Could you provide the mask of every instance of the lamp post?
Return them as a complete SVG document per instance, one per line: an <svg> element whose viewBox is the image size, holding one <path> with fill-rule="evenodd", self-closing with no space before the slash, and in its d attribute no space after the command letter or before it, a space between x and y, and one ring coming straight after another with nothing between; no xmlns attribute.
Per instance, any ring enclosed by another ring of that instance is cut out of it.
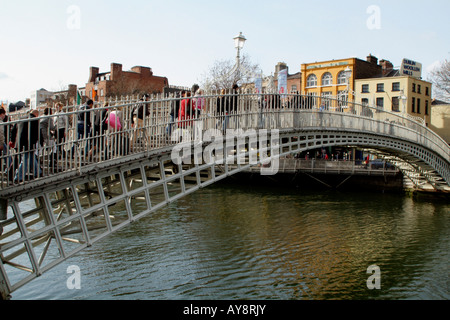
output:
<svg viewBox="0 0 450 320"><path fill-rule="evenodd" d="M247 39L243 35L241 31L237 36L233 38L236 50L237 48L236 62L232 69L225 74L217 77L212 81L217 83L215 86L223 87L227 87L231 78L235 82L239 81L241 65L240 60L240 52L243 48ZM211 83L209 79L205 85L207 89L212 87Z"/></svg>
<svg viewBox="0 0 450 320"><path fill-rule="evenodd" d="M403 116L406 116L407 112L406 111L406 106L407 98L405 94L404 95L404 90L401 90L401 97L400 97L402 101L403 107Z"/></svg>
<svg viewBox="0 0 450 320"><path fill-rule="evenodd" d="M340 104L344 104L344 102L347 107L349 106L349 101L350 83L349 83L351 75L352 75L352 70L347 66L348 67L344 70L342 72L345 78L346 90L342 95L342 91L339 95L338 93L338 97L340 101L339 105Z"/></svg>
<svg viewBox="0 0 450 320"><path fill-rule="evenodd" d="M243 36L242 32L239 32L241 33L237 36L233 38L235 43L235 47L237 50L236 63L233 69L232 74L236 74L236 84L240 79L240 52L243 48L247 39Z"/></svg>
<svg viewBox="0 0 450 320"><path fill-rule="evenodd" d="M243 48L247 39L243 36L242 32L239 32L241 33L237 36L233 38L235 43L235 48L237 49L236 66L236 70L238 71L240 67L240 52Z"/></svg>
<svg viewBox="0 0 450 320"><path fill-rule="evenodd" d="M347 68L343 71L344 73L344 75L346 79L347 93L347 97L349 96L350 86L350 78L352 74L352 70L347 66Z"/></svg>

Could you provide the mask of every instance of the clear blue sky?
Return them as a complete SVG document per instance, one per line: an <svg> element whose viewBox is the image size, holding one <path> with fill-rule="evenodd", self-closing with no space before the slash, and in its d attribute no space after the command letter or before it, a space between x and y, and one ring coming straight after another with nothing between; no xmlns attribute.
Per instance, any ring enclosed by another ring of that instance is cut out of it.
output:
<svg viewBox="0 0 450 320"><path fill-rule="evenodd" d="M88 79L90 66L98 66L101 72L109 71L111 62L121 63L126 71L135 65L150 66L155 75L167 76L171 85L190 86L201 81L201 77L216 60L234 59L235 51L232 38L242 31L248 40L243 50L253 62L258 63L265 74L270 74L278 62L287 62L291 73L299 72L301 63L353 57L364 59L370 53L381 59L389 60L397 67L405 57L422 63L426 79L427 69L450 56L450 1L446 0L353 0L349 1L249 0L168 0L164 1L142 0L119 1L115 0L33 0L0 0L0 100L18 101L29 97L31 92L38 89L57 90L71 83L84 86ZM379 16L373 11L367 12L371 5L379 9ZM376 24L374 17L379 17L380 24Z"/></svg>

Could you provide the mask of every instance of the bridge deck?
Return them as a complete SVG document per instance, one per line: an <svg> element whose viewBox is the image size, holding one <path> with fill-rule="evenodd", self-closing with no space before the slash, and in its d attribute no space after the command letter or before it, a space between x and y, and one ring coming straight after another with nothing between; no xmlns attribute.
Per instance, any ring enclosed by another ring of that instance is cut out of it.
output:
<svg viewBox="0 0 450 320"><path fill-rule="evenodd" d="M450 147L438 136L420 123L397 114L339 100L291 95L228 94L224 96L208 95L201 98L202 112L194 117L189 107L189 117L173 120L170 115L171 106L181 99L156 99L147 102L148 112L142 121L132 117L136 102L96 108L87 112L75 109L41 118L16 119L0 124L0 130L6 131L5 140L16 142L15 148L4 148L0 158L1 173L0 180L0 296L5 298L12 292L64 260L132 222L186 195L236 173L256 167L262 173L296 170L323 172L351 172L355 174L391 174L388 170L361 167L354 162L308 161L280 160L300 152L336 146L364 148L374 150L382 157L393 164L419 188L426 184L440 190L450 187ZM107 119L107 129L97 134L80 125L89 118L95 124L96 115L102 115L101 119ZM47 120L55 124L43 130L38 129ZM329 110L320 110L316 107L324 103ZM20 129L14 133L13 127Z"/></svg>
<svg viewBox="0 0 450 320"><path fill-rule="evenodd" d="M23 189L21 185L33 184L38 180L53 181L66 178L65 173L76 172L82 173L84 168L94 165L105 166L116 161L120 163L124 157L146 153L175 145L180 141L199 141L209 132L216 136L216 130L225 136L225 128L235 130L309 130L317 129L378 134L414 144L409 154L397 149L395 159L389 158L404 172L415 171L435 187L450 186L450 174L447 170L450 156L449 146L439 137L420 123L409 118L403 118L399 113L392 113L340 100L289 95L228 94L224 96L207 95L198 99L203 107L201 114L193 114L193 109L189 105L187 117L174 120L171 116L171 109L174 104L188 101L193 105L196 101L170 98L147 101L146 106L148 111L140 121L136 117L136 109L143 105L142 101L95 108L91 110L81 110L77 107L69 107L63 112L38 118L37 123L41 130L33 131L36 124L36 118L14 119L8 123L0 123L0 129L6 133L5 141L15 141L15 148L7 148L0 154L0 198ZM420 164L413 163L418 159L415 154L418 148L424 148L424 156ZM89 122L95 124L97 120L102 120L104 126L87 128L81 124ZM391 143L386 140L385 145L375 145L378 150L385 148L392 153ZM23 140L17 132L22 128L31 128ZM431 159L431 152L435 153L441 160ZM28 169L25 160L34 158L38 160L29 162ZM368 138L367 145L373 148L372 139ZM319 110L318 106L323 104L328 107L324 110ZM30 141L37 141L31 146L25 144ZM422 184L415 181L416 187ZM30 150L24 152L23 147Z"/></svg>

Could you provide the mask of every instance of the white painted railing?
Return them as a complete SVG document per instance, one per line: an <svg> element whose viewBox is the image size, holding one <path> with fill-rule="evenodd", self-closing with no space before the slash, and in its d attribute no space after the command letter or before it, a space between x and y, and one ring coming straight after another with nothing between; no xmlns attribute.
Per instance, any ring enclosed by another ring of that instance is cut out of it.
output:
<svg viewBox="0 0 450 320"><path fill-rule="evenodd" d="M79 106L65 107L64 112L44 116L42 110L38 118L12 119L8 122L0 124L0 129L4 134L4 141L0 159L1 172L0 181L0 190L24 184L30 181L57 175L62 172L77 172L83 167L100 163L113 162L126 156L143 154L147 152L174 145L182 139L199 140L206 130L215 129L223 130L230 129L282 129L331 128L358 132L379 134L415 143L440 155L444 161L450 162L450 146L435 133L413 119L403 117L397 113L388 112L354 103L338 100L311 96L243 93L228 93L220 95L210 93L202 96L185 98L154 96L145 102L148 112L144 112L142 119L136 119L136 109L144 103L136 100L111 102L107 105L97 105L92 109L86 111L80 110ZM187 111L184 117L173 118L171 111L176 104L183 105ZM21 134L23 128L30 128L27 133ZM98 118L104 125L98 128ZM24 164L25 159L31 161L28 166ZM91 122L91 127L82 125ZM30 146L29 141L38 142Z"/></svg>

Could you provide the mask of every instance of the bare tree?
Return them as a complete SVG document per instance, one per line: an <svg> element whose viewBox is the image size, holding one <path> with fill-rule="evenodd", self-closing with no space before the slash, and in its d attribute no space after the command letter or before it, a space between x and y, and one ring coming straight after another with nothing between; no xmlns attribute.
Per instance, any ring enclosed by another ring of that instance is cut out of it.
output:
<svg viewBox="0 0 450 320"><path fill-rule="evenodd" d="M248 82L257 75L260 69L258 64L253 64L248 56L249 55L244 55L240 60L239 68L236 68L237 64L236 60L222 60L216 61L206 74L203 75L201 82L202 87L213 90L231 89L234 84L240 84Z"/></svg>
<svg viewBox="0 0 450 320"><path fill-rule="evenodd" d="M434 87L434 92L436 97L443 100L450 101L450 61L444 60L441 64L432 70L429 75L429 80L433 83Z"/></svg>

